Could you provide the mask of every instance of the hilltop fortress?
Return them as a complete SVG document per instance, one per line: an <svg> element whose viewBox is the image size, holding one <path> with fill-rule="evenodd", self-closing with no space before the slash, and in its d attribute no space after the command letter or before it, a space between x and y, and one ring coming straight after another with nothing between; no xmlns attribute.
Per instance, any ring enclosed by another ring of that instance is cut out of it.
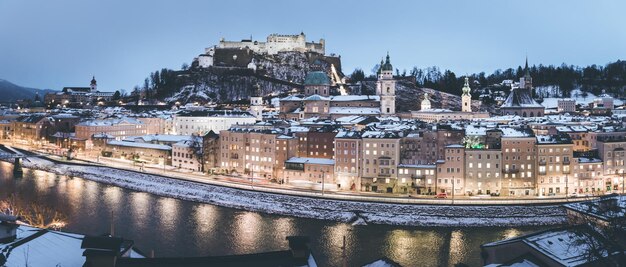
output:
<svg viewBox="0 0 626 267"><path fill-rule="evenodd" d="M219 48L248 48L259 54L269 54L271 55L286 51L313 52L321 54L325 54L325 40L320 38L319 43L311 42L306 42L306 35L302 32L298 35L292 35L270 34L267 38L266 42L253 41L252 39L246 39L239 41L225 41L223 37L217 46Z"/></svg>
<svg viewBox="0 0 626 267"><path fill-rule="evenodd" d="M306 42L306 35L302 32L298 35L292 35L270 34L267 38L267 42L253 41L252 38L239 41L226 41L223 37L217 45L206 48L204 54L199 55L197 59L200 67L214 66L216 50L231 50L251 51L257 54L275 55L281 52L303 52L316 53L321 55L325 55L325 39L320 39L318 43L314 42ZM232 60L237 61L236 57Z"/></svg>

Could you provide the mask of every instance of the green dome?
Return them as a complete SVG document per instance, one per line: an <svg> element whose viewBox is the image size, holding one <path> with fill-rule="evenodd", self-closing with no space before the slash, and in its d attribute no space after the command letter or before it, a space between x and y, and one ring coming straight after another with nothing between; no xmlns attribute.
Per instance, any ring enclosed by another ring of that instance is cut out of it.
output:
<svg viewBox="0 0 626 267"><path fill-rule="evenodd" d="M464 86L462 89L463 96L464 95L470 95L471 89L469 85L469 78L467 77L465 77L465 81Z"/></svg>
<svg viewBox="0 0 626 267"><path fill-rule="evenodd" d="M390 59L389 54L387 54L385 62L382 66L382 70L385 71L393 71L393 68L390 62Z"/></svg>
<svg viewBox="0 0 626 267"><path fill-rule="evenodd" d="M311 71L313 72L309 72L305 78L304 83L304 85L331 85L330 80L326 73L322 71Z"/></svg>

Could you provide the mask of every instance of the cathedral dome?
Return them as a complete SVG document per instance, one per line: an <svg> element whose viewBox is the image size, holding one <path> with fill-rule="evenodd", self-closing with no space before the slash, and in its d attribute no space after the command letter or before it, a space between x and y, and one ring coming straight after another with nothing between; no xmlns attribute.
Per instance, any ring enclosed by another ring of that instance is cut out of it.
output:
<svg viewBox="0 0 626 267"><path fill-rule="evenodd" d="M307 73L307 77L306 75L304 82L304 85L331 85L330 80L328 76L325 72L321 71L314 71Z"/></svg>

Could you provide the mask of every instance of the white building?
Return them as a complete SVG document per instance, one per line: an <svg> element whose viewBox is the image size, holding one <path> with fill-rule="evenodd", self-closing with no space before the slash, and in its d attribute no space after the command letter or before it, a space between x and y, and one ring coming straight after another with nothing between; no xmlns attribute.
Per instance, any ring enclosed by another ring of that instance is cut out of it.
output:
<svg viewBox="0 0 626 267"><path fill-rule="evenodd" d="M254 116L247 112L223 110L217 111L188 111L174 115L174 134L181 135L204 134L210 131L218 132L220 131L229 129L232 125L243 124L251 124L255 123L257 119Z"/></svg>
<svg viewBox="0 0 626 267"><path fill-rule="evenodd" d="M189 170L194 171L202 171L202 164L198 154L196 151L202 151L202 141L200 140L192 141L194 140L186 140L175 143L172 147L172 165L176 168Z"/></svg>
<svg viewBox="0 0 626 267"><path fill-rule="evenodd" d="M570 112L576 112L576 101L573 99L558 99L557 102L557 112L561 113L562 111L563 113Z"/></svg>

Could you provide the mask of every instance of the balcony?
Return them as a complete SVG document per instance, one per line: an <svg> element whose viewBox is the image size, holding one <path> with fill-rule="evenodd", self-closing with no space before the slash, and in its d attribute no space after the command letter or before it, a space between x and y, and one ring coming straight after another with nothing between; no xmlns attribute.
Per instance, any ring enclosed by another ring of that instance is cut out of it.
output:
<svg viewBox="0 0 626 267"><path fill-rule="evenodd" d="M539 161L538 164L539 165L545 166L546 164L546 162L544 161Z"/></svg>
<svg viewBox="0 0 626 267"><path fill-rule="evenodd" d="M424 179L425 177L425 175L423 174L412 174L411 177L413 179Z"/></svg>
<svg viewBox="0 0 626 267"><path fill-rule="evenodd" d="M515 169L517 168L513 169L509 168L510 169L502 169L502 172L506 174L515 174L520 172L520 169Z"/></svg>
<svg viewBox="0 0 626 267"><path fill-rule="evenodd" d="M568 159L569 160L564 160L562 163L562 165L570 165L570 160Z"/></svg>
<svg viewBox="0 0 626 267"><path fill-rule="evenodd" d="M376 175L379 177L389 177L392 175L389 173L380 173Z"/></svg>
<svg viewBox="0 0 626 267"><path fill-rule="evenodd" d="M571 171L569 170L563 170L562 173L565 174L570 174Z"/></svg>

